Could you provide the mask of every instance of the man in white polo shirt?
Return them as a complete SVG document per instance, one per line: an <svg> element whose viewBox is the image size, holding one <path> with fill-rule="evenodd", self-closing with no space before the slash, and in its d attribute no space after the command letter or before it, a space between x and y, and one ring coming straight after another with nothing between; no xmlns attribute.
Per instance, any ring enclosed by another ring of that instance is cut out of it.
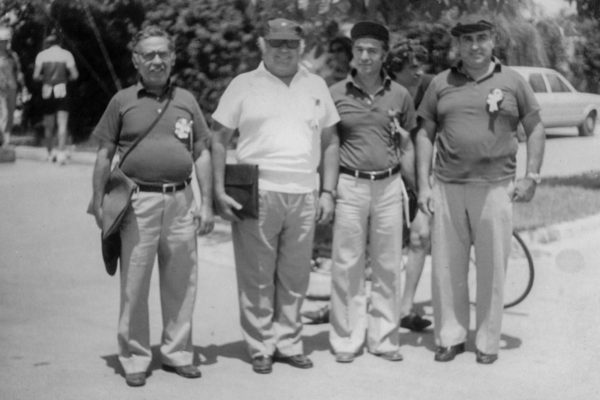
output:
<svg viewBox="0 0 600 400"><path fill-rule="evenodd" d="M339 117L324 80L298 65L303 45L301 26L284 18L269 21L258 43L263 55L263 62L254 70L237 76L226 89L214 114L215 134L212 147L214 172L215 198L217 210L222 217L231 221L239 294L241 324L255 373L271 373L273 360L284 362L298 368L311 368L313 363L304 354L301 338L302 326L299 312L308 286L315 221L325 223L332 218L338 163L338 144L335 126ZM232 211L241 206L224 192L224 170L227 146L235 129L241 133L237 145L237 160L241 163L258 164L259 170L260 209L258 219L238 219ZM317 168L323 151L323 171L320 195Z"/></svg>

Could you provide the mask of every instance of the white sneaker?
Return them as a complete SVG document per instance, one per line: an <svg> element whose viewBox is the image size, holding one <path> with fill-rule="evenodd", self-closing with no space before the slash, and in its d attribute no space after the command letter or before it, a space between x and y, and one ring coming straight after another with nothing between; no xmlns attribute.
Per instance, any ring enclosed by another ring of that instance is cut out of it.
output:
<svg viewBox="0 0 600 400"><path fill-rule="evenodd" d="M67 157L64 151L60 151L57 156L56 159L59 165L65 165L67 162Z"/></svg>

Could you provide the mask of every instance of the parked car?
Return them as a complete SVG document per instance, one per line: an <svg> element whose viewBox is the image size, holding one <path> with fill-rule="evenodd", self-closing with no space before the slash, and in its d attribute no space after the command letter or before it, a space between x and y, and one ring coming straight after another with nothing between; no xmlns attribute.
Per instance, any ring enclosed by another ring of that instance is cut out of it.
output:
<svg viewBox="0 0 600 400"><path fill-rule="evenodd" d="M596 123L600 108L600 95L577 91L569 81L557 71L547 68L515 66L510 67L521 74L530 84L541 107L541 118L545 128L566 127L577 126L580 136L590 136L594 134Z"/></svg>

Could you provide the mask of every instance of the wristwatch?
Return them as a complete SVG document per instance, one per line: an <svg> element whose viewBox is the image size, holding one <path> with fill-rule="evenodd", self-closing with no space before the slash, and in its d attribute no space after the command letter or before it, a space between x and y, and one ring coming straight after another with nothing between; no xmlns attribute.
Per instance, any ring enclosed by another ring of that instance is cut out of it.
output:
<svg viewBox="0 0 600 400"><path fill-rule="evenodd" d="M540 184L541 182L541 177L539 173L530 172L526 174L525 178L533 180L536 184Z"/></svg>
<svg viewBox="0 0 600 400"><path fill-rule="evenodd" d="M331 195L334 200L336 199L337 195L337 193L335 189L331 190L326 189L322 189L321 191L321 195L323 193L327 193Z"/></svg>

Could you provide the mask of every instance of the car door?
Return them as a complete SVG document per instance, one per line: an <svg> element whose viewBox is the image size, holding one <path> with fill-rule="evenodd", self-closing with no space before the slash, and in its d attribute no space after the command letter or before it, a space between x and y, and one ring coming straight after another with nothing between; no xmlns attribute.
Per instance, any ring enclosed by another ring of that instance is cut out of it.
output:
<svg viewBox="0 0 600 400"><path fill-rule="evenodd" d="M582 117L582 108L581 99L578 98L577 93L571 85L560 75L551 71L545 71L544 76L548 84L550 90L548 104L549 110L552 114L553 123L557 126L571 126L578 125Z"/></svg>

